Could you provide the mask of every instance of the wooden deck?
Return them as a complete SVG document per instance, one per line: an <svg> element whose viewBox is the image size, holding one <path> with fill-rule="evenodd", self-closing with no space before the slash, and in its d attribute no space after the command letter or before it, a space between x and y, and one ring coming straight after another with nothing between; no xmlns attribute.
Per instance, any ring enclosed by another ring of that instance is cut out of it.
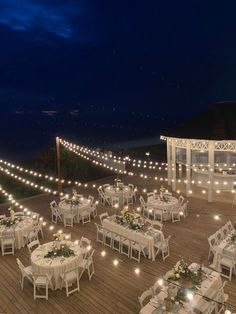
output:
<svg viewBox="0 0 236 314"><path fill-rule="evenodd" d="M66 298L65 290L49 291L49 300L33 300L33 292L32 285L25 280L24 291L21 291L18 281L19 277L16 262L16 257L20 258L25 265L29 265L30 257L27 248L16 250L15 256L0 256L0 313L61 313L65 314L72 313L116 313L131 314L139 312L138 296L168 270L182 257L191 262L199 262L209 265L207 260L208 252L207 237L229 220L235 221L235 209L232 209L231 204L216 202L209 205L204 199L189 198L190 202L189 216L178 223L165 222L163 229L165 236L171 235L170 247L171 255L164 263L159 256L155 262L143 258L140 264L106 247L107 256L101 257L101 251L105 248L96 242L96 229L94 223L76 225L73 229L64 227L60 223L56 230L62 229L73 234L71 239L75 240L83 236L90 238L95 251L94 261L95 265L95 274L90 283L85 273L82 278L80 284L81 291ZM50 222L49 202L54 199L53 196L40 196L23 201L25 204L42 215ZM235 276L231 283L227 284L226 291L230 296L229 302L235 307L233 312L236 312L236 281ZM48 231L49 224L45 229L44 237L41 243L52 241L52 232ZM83 194L87 197L89 193L97 196L96 190L84 190ZM99 213L106 211L113 213L112 209L98 206ZM137 178L123 178L124 182L128 183L132 181L137 184ZM135 267L140 267L140 274L136 276L134 272ZM151 191L155 187L149 182L145 185ZM115 258L119 259L118 267L112 266ZM219 221L214 220L214 214L222 215ZM3 205L1 211L7 210L8 205ZM104 183L110 180L104 178ZM144 184L140 180L140 187ZM109 182L114 182L112 177Z"/></svg>

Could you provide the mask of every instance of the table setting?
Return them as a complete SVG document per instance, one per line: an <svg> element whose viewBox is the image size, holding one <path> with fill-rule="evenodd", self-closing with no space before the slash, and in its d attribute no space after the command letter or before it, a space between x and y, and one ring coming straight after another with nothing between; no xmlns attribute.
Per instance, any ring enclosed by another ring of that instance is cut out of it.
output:
<svg viewBox="0 0 236 314"><path fill-rule="evenodd" d="M14 233L15 241L15 245L16 249L19 249L25 246L25 236L27 236L29 232L33 230L34 228L35 220L31 214L31 216L24 213L24 215L20 216L14 216L15 212L12 208L9 208L9 210L10 216L2 219L0 221L0 238L5 233L9 233L13 232Z"/></svg>
<svg viewBox="0 0 236 314"><path fill-rule="evenodd" d="M202 265L195 263L189 265L182 259L176 263L172 270L168 271L162 279L159 279L160 285L160 292L150 299L149 303L147 304L140 310L140 314L160 314L175 313L184 314L193 313L195 310L201 313L202 301L205 298L215 299L218 291L222 284L220 274Z"/></svg>
<svg viewBox="0 0 236 314"><path fill-rule="evenodd" d="M62 288L62 281L61 277L66 271L78 266L83 257L82 251L78 241L73 242L66 240L62 232L59 239L55 235L55 240L41 245L32 252L31 257L31 263L33 271L39 274L48 274L51 278L51 288L53 290Z"/></svg>
<svg viewBox="0 0 236 314"><path fill-rule="evenodd" d="M118 178L116 178L113 185L109 185L104 187L104 192L106 196L110 199L111 199L114 197L120 198L119 199L119 204L123 205L127 199L131 196L132 192L131 188L127 185L126 185Z"/></svg>

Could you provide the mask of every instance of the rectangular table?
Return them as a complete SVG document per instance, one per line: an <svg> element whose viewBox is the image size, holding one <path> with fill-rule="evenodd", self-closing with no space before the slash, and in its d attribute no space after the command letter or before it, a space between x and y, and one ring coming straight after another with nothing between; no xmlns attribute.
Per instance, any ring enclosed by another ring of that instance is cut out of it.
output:
<svg viewBox="0 0 236 314"><path fill-rule="evenodd" d="M148 232L144 233L143 231L139 231L133 230L129 228L119 224L110 217L111 218L104 219L103 222L103 227L109 231L113 232L128 239L139 243L146 247L148 252L148 258L153 260L154 261L155 259L154 243L158 241L158 239L155 239L155 236ZM159 233L160 237L159 236L159 241L161 241L163 237L163 233L161 231L155 230L158 231L154 233Z"/></svg>

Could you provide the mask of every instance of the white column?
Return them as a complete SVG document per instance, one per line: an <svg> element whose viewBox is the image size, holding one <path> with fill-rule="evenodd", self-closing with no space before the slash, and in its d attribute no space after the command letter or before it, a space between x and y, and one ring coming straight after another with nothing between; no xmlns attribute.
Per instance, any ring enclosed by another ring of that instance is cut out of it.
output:
<svg viewBox="0 0 236 314"><path fill-rule="evenodd" d="M209 142L208 153L208 157L209 171L209 175L208 180L211 182L208 185L208 202L212 202L213 198L213 189L214 181L213 183L214 177L214 142L212 141Z"/></svg>
<svg viewBox="0 0 236 314"><path fill-rule="evenodd" d="M171 143L168 138L167 140L167 165L168 163L167 170L168 168L167 174L168 184L170 187L171 183L171 180L172 176L171 171L172 173L171 158Z"/></svg>
<svg viewBox="0 0 236 314"><path fill-rule="evenodd" d="M172 142L172 159L171 163L172 175L172 191L176 191L176 148L174 142Z"/></svg>
<svg viewBox="0 0 236 314"><path fill-rule="evenodd" d="M189 192L191 189L191 144L190 140L187 141L186 150L186 182L187 180L186 187L186 195L187 197L190 193Z"/></svg>

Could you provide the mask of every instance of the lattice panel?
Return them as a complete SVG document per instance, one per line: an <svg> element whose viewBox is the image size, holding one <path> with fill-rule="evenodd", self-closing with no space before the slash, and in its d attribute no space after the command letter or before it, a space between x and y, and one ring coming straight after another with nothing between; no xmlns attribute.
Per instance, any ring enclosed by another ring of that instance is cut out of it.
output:
<svg viewBox="0 0 236 314"><path fill-rule="evenodd" d="M221 141L219 142L215 142L215 150L218 151L236 151L236 142Z"/></svg>

